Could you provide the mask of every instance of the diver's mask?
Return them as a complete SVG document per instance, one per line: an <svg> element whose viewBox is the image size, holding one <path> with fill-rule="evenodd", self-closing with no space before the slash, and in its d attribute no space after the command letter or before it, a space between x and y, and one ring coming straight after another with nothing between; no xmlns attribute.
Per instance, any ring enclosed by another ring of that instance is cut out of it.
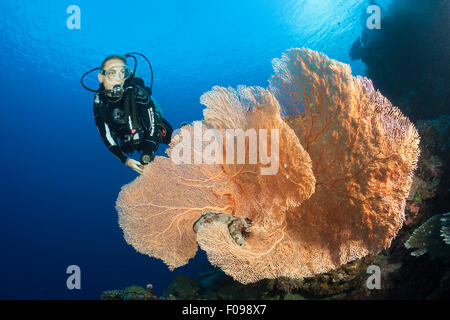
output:
<svg viewBox="0 0 450 320"><path fill-rule="evenodd" d="M128 79L132 73L131 69L127 65L121 64L116 64L111 66L104 70L101 70L100 73L106 77L108 81L113 82L122 82ZM124 93L124 87L120 84L115 84L112 90L105 90L105 92L109 94L114 98L118 98L122 97Z"/></svg>
<svg viewBox="0 0 450 320"><path fill-rule="evenodd" d="M126 65L120 64L115 64L104 70L101 70L100 73L108 78L108 80L112 82L118 80L125 80L129 78L132 72L130 68Z"/></svg>

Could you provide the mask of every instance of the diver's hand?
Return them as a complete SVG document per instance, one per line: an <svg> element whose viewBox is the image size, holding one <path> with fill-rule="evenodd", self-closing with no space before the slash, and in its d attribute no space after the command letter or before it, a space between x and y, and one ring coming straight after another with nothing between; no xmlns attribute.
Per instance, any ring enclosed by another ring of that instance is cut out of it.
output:
<svg viewBox="0 0 450 320"><path fill-rule="evenodd" d="M141 163L131 158L130 158L126 160L126 165L135 171L140 174L144 174L143 173L144 166L140 164Z"/></svg>

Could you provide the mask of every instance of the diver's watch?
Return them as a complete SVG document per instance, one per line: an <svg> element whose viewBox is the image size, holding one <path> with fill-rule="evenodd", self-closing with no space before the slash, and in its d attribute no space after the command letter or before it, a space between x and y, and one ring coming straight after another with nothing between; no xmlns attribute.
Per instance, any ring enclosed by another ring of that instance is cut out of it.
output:
<svg viewBox="0 0 450 320"><path fill-rule="evenodd" d="M147 154L143 154L141 157L141 163L144 165L148 164L150 162L154 159L154 156L151 156Z"/></svg>

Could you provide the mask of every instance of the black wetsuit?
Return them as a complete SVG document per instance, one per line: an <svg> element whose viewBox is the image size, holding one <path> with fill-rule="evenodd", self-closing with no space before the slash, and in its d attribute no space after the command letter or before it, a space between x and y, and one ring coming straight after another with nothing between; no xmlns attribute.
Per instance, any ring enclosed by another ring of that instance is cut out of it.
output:
<svg viewBox="0 0 450 320"><path fill-rule="evenodd" d="M169 144L172 132L172 127L162 116L150 94L150 89L144 85L143 79L135 78L134 81L135 86L134 91L136 111L136 117L139 123L139 128L135 131L131 130L130 126L134 127L129 114L127 115L124 101L125 97L119 98L112 98L103 93L104 87L102 83L100 86L101 91L95 95L93 108L96 126L104 143L113 154L125 164L127 159L126 153L131 153L135 150L142 151L141 160L143 155L149 155L153 160L153 153L157 150L159 143ZM124 89L130 86L129 79L124 84Z"/></svg>

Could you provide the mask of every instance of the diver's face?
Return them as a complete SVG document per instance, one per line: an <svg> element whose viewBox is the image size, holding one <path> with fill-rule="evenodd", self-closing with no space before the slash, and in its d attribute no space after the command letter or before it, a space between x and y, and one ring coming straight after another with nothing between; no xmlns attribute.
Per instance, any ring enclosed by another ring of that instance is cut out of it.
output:
<svg viewBox="0 0 450 320"><path fill-rule="evenodd" d="M125 81L125 77L120 77L119 75L124 65L124 61L114 58L116 59L111 59L106 62L103 70L107 70L108 75L104 75L100 73L98 75L98 80L103 83L106 90L112 90L114 86L118 84L123 87Z"/></svg>

